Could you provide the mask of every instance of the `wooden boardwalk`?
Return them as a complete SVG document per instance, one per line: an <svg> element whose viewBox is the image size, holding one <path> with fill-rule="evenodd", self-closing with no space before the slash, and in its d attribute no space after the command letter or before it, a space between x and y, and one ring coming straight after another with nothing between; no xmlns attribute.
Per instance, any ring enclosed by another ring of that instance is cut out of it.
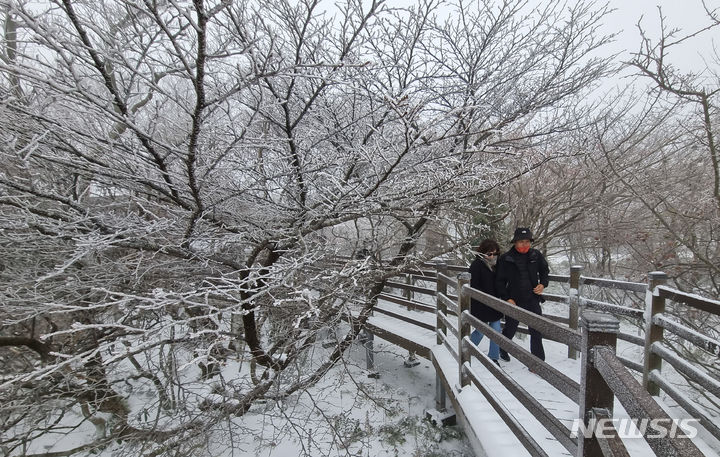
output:
<svg viewBox="0 0 720 457"><path fill-rule="evenodd" d="M435 331L426 329L381 313L377 313L370 318L368 328L377 336L398 345L431 361L444 388L453 409L464 426L465 432L477 456L526 456L530 455L485 397L473 386L467 386L461 390L459 384L459 369L455 357L445 345L436 343ZM473 369L515 418L526 418L523 425L536 436L542 436L538 441L542 442L548 455L570 456L515 398L501 386L476 358L471 363ZM538 398L542 403L551 407L556 413L566 415L569 423L577 414L577 406L570 401L558 401L559 396L546 390L538 389L546 398ZM430 324L434 327L434 316L426 313L408 310L404 307L385 302L378 305L383 308ZM518 366L512 361L504 364L504 370L525 370L524 378L535 376L527 372L527 368Z"/></svg>
<svg viewBox="0 0 720 457"><path fill-rule="evenodd" d="M377 307L385 312L376 312L369 320L367 328L377 337L388 341L431 361L455 413L463 427L476 455L492 457L518 457L531 455L507 425L506 421L491 403L494 399L506 413L532 436L547 456L569 457L573 456L523 404L476 358L472 357L470 362L471 372L487 390L490 400L473 384L460 388L459 369L456 356L448 347L458 347L456 338L449 338L450 345L436 344L435 315L426 312L409 310L404 306L381 300ZM530 372L526 366L514 359L509 362L501 362L503 371L565 425L568 429L572 430L574 420L579 417L579 408L577 403L535 374ZM567 345L545 340L547 362L577 382L580 382L580 360L567 358ZM650 456L654 453L643 439L625 439L624 443L630 455ZM693 441L706 457L718 457L718 452L698 438ZM627 417L623 407L615 400L615 417ZM529 345L522 334L515 338L524 348ZM483 353L487 352L488 339L484 338L480 345ZM395 316L424 324L420 325L399 319Z"/></svg>

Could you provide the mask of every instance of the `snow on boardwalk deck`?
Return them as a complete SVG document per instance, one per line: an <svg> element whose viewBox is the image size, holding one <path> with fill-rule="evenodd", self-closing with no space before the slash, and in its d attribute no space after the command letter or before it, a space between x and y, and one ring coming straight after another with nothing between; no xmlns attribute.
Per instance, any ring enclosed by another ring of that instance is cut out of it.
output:
<svg viewBox="0 0 720 457"><path fill-rule="evenodd" d="M368 321L373 331L379 330L383 333L390 334L412 343L413 347L424 347L427 352L417 351L418 354L431 359L437 372L442 379L455 411L459 416L474 450L478 456L496 457L506 457L510 455L519 457L530 456L518 440L484 397L473 385L459 390L459 374L457 361L444 345L437 345L435 332L411 324L380 313L375 313ZM434 314L406 310L399 306L394 307L383 302L382 306L397 312L402 312L415 319L434 324L435 318ZM406 349L414 350L402 344ZM376 335L382 339L382 334ZM397 344L399 342L388 340Z"/></svg>
<svg viewBox="0 0 720 457"><path fill-rule="evenodd" d="M434 331L421 328L386 315L377 313L368 320L372 328L388 335L397 335L405 344L391 341L432 360L438 374L441 378L455 410L477 455L491 457L526 456L530 455L479 390L473 384L460 390L458 364L450 351L443 345L437 345ZM530 434L550 457L572 456L523 405L477 360L472 358L471 367L483 384ZM568 398L537 375L530 372L526 366L513 359L509 362L501 362L503 370L526 390L565 425L568 429L572 429L573 421L579 417L579 408L576 402ZM567 347L559 343L545 340L547 362L578 382L580 378L580 360L567 359ZM644 439L624 439L630 456L654 456ZM403 307L382 303L384 307L425 322L435 324L434 314L407 310ZM702 452L709 457L719 457L715 450L698 438L693 440ZM614 416L619 419L628 415L616 400ZM529 346L526 335L518 335L515 340L525 347ZM488 339L484 338L480 345L481 350L487 354ZM457 341L451 336L452 347L457 347ZM386 340L380 333L376 335Z"/></svg>

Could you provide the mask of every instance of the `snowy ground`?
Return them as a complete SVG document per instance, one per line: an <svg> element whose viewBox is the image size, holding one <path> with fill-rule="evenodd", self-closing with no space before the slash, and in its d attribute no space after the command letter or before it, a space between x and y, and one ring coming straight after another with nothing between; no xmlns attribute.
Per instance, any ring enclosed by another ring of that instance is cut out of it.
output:
<svg viewBox="0 0 720 457"><path fill-rule="evenodd" d="M262 437L242 450L228 451L224 455L237 457L244 456L280 457L310 455L383 457L387 456L448 457L468 457L474 455L459 427L438 427L425 420L425 410L434 408L435 373L431 363L423 358L416 367L408 368L402 365L409 353L380 339L375 339L375 363L380 375L379 379L369 378L366 368L365 351L361 345L355 345L349 350L346 363L335 368L316 386L308 392L282 408L270 408L262 414L246 415L243 426L249 427L248 433Z"/></svg>

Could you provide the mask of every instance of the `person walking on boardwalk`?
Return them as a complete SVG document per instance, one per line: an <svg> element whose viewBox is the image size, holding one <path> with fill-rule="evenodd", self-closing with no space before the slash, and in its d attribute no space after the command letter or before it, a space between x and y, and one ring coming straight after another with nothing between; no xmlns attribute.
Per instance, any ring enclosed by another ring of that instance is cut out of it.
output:
<svg viewBox="0 0 720 457"><path fill-rule="evenodd" d="M542 316L541 304L544 300L542 294L549 281L549 266L541 252L531 247L533 236L529 228L517 228L512 239L513 247L503 255L498 258L495 286L498 297L522 308ZM545 361L545 355L541 332L529 327L531 353L540 359ZM514 336L518 326L518 321L506 315L506 322L502 334L511 340ZM507 352L501 349L500 358L506 361L511 360Z"/></svg>
<svg viewBox="0 0 720 457"><path fill-rule="evenodd" d="M500 246L495 240L489 239L484 239L476 249L478 253L468 269L471 275L471 287L494 296L496 295L495 290L495 268L497 259L500 252ZM489 325L499 333L501 330L501 323L502 313L474 299L471 299L471 314L481 321ZM491 338L489 348L488 356L499 366L499 347ZM475 328L469 337L474 344L478 345L482 339L484 335Z"/></svg>

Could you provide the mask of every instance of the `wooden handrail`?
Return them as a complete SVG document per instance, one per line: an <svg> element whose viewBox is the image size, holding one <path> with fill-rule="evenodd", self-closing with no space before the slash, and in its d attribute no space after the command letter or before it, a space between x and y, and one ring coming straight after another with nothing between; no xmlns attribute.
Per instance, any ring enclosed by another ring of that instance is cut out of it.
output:
<svg viewBox="0 0 720 457"><path fill-rule="evenodd" d="M451 344L446 335L438 330L436 330L436 334L441 341L444 346L450 353L454 358L457 362L458 358L457 349Z"/></svg>
<svg viewBox="0 0 720 457"><path fill-rule="evenodd" d="M643 365L622 357L618 355L618 358L624 366L633 370L639 373L642 373L643 369Z"/></svg>
<svg viewBox="0 0 720 457"><path fill-rule="evenodd" d="M720 342L705 335L700 334L692 329L685 326L670 319L663 314L656 314L653 318L654 323L679 336L686 341L687 341L706 351L710 354L716 356L720 355Z"/></svg>
<svg viewBox="0 0 720 457"><path fill-rule="evenodd" d="M581 283L584 285L594 285L606 288L638 292L645 292L649 286L644 283L631 282L601 278L581 276Z"/></svg>
<svg viewBox="0 0 720 457"><path fill-rule="evenodd" d="M594 366L601 375L631 418L641 418L672 421L665 412L618 359L611 348L599 346L593 350ZM686 457L704 457L692 441L688 439L669 436L665 437L655 437L645 436L646 440L656 455L674 455Z"/></svg>
<svg viewBox="0 0 720 457"><path fill-rule="evenodd" d="M569 283L570 281L570 277L571 276L567 275L549 274L549 281L559 283Z"/></svg>
<svg viewBox="0 0 720 457"><path fill-rule="evenodd" d="M405 272L411 275L416 278L420 280L435 281L436 279L436 270L426 270L410 269Z"/></svg>
<svg viewBox="0 0 720 457"><path fill-rule="evenodd" d="M439 301L446 306L450 314L457 315L457 303L456 305L457 300L454 300L450 298L444 294L440 293L438 293L437 297L438 301Z"/></svg>
<svg viewBox="0 0 720 457"><path fill-rule="evenodd" d="M474 327L522 363L534 369L536 373L573 401L579 401L581 390L594 389L599 385L582 386L552 366L533 357L521 346L496 332L488 325L478 320L467 310L456 319L449 317L457 314L459 297L466 301L470 297L539 331L547 338L568 345L569 351L584 350L583 333L568 327L572 319L562 316L538 315L472 288L466 284L468 267L443 265L443 272L436 273L420 270L408 270L406 278L435 282L440 293L428 288L389 280L387 286L434 296L433 305L381 293L379 298L425 312L436 312L436 325L414 319L399 311L378 308L380 312L425 329L435 329L438 344L442 343L459 364L460 385L477 384L478 379L468 362L472 354L548 429L548 431L574 455L580 447L569 434L566 427L526 391L494 365L470 342L468 326ZM585 277L580 274L582 267L574 267L573 275L550 275L551 280L558 283L570 283L570 295L545 293L545 300L570 305L580 305L580 309L598 311L644 321L647 310L582 297L579 292L581 286L593 286L647 294L646 303L653 303L651 318L646 324L646 335L651 329L655 339L650 340L615 329L613 338L646 347L644 365L615 355L615 344L606 350L603 345L593 345L592 356L584 359L583 363L593 365L597 371L593 376L604 379L628 412L635 408L650 408L645 397L653 399L629 373L628 369L643 373L644 384L661 388L691 414L708 423L709 419L680 392L661 377L658 370L660 361L665 361L687 376L698 381L704 389L720 397L720 383L670 352L661 344L663 328L713 354L720 355L720 342L672 320L664 313L663 300L670 300L720 316L720 301L708 299L664 286L664 272L652 272L650 284L638 283L602 278ZM644 392L639 406L631 404L630 395L622 389L630 391L637 397L637 391ZM595 441L608 450L613 446L619 446L620 440L600 440ZM697 447L675 449L683 456L696 456ZM720 428L713 424L705 428L719 440ZM462 290L458 290L459 282L451 272L464 272ZM662 455L661 446L648 440L654 451ZM621 447L616 447L615 452L625 452ZM447 293L454 288L457 295ZM529 449L533 453L537 450L531 445ZM647 357L654 358L649 365Z"/></svg>
<svg viewBox="0 0 720 457"><path fill-rule="evenodd" d="M577 349L581 349L581 334L564 326L557 324L549 319L490 295L476 289L468 287L468 292L471 297L492 308L521 322L523 322L544 334L551 335L555 340Z"/></svg>
<svg viewBox="0 0 720 457"><path fill-rule="evenodd" d="M462 314L461 319L470 323L472 327L477 328L486 337L490 339L507 352L515 356L517 360L526 365L535 369L538 374L550 384L572 401L577 402L579 394L580 388L579 384L557 369L545 362L538 359L516 343L499 333L495 331L488 325L477 319L468 312Z"/></svg>
<svg viewBox="0 0 720 457"><path fill-rule="evenodd" d="M550 301L560 303L568 303L569 301L569 296L565 295L554 294L548 293L544 293L543 296L547 301Z"/></svg>
<svg viewBox="0 0 720 457"><path fill-rule="evenodd" d="M410 323L419 327L431 330L435 330L435 325L421 321L395 311L386 309L381 307L375 307L374 311L393 317L402 321Z"/></svg>
<svg viewBox="0 0 720 457"><path fill-rule="evenodd" d="M435 307L424 303L412 300L386 293L380 293L377 297L380 301L380 299L397 304L405 306L417 311L435 313Z"/></svg>
<svg viewBox="0 0 720 457"><path fill-rule="evenodd" d="M438 317L442 320L445 325L447 330L448 330L457 340L459 336L459 331L455 325L455 324L450 321L448 317L448 316L441 312L438 312Z"/></svg>
<svg viewBox="0 0 720 457"><path fill-rule="evenodd" d="M703 427L712 435L716 438L720 439L720 429L705 411L703 411L697 406L685 395L658 373L654 371L650 373L651 380L658 385L661 389L694 417L698 419Z"/></svg>
<svg viewBox="0 0 720 457"><path fill-rule="evenodd" d="M441 273L437 273L437 278L440 282L441 281L447 285L449 285L456 289L457 289L458 285L457 281L456 279Z"/></svg>
<svg viewBox="0 0 720 457"><path fill-rule="evenodd" d="M655 288L656 293L662 298L668 299L677 302L682 303L700 310L716 315L720 315L720 301L708 299L692 294L687 293L665 286L659 286Z"/></svg>
<svg viewBox="0 0 720 457"><path fill-rule="evenodd" d="M629 342L631 343L642 347L644 344L644 338L626 333L622 332L618 332L618 339Z"/></svg>
<svg viewBox="0 0 720 457"><path fill-rule="evenodd" d="M430 289L409 284L392 281L386 281L385 286L388 287L411 291L423 294L430 296L435 296L436 291L434 289Z"/></svg>
<svg viewBox="0 0 720 457"><path fill-rule="evenodd" d="M581 297L580 299L583 304L592 308L593 310L607 312L614 315L621 315L638 319L642 319L644 316L644 309L626 307Z"/></svg>
<svg viewBox="0 0 720 457"><path fill-rule="evenodd" d="M656 342L651 345L651 352L656 354L675 368L679 372L684 374L716 397L720 397L720 381L705 375L702 371L698 369L666 348L660 342Z"/></svg>
<svg viewBox="0 0 720 457"><path fill-rule="evenodd" d="M609 427L610 430L603 429L605 433L609 432L612 437L598 437L597 440L602 452L603 456L620 457L630 457L626 447L625 446L614 427ZM592 420L605 419L612 419L608 411L604 409L596 409L592 410Z"/></svg>
<svg viewBox="0 0 720 457"><path fill-rule="evenodd" d="M543 457L547 457L548 455L527 430L522 426L508 409L497 399L493 393L488 390L467 363L460 368L469 376L471 381L478 389L502 419L508 427L533 457L538 456Z"/></svg>
<svg viewBox="0 0 720 457"><path fill-rule="evenodd" d="M488 371L516 398L531 412L564 447L575 456L577 449L577 439L570 437L570 430L533 396L503 370L492 362L486 355L481 352L477 346L470 344L469 348L473 356L483 364Z"/></svg>

